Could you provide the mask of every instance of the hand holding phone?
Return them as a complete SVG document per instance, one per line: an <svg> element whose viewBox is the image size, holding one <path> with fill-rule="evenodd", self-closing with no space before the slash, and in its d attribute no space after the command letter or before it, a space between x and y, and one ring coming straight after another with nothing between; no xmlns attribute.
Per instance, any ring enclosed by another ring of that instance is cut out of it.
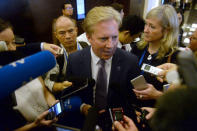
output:
<svg viewBox="0 0 197 131"><path fill-rule="evenodd" d="M111 116L112 123L115 121L122 121L123 119L123 114L124 116L123 109L121 107L119 108L109 108L110 118Z"/></svg>
<svg viewBox="0 0 197 131"><path fill-rule="evenodd" d="M49 112L46 119L51 120L60 115L62 112L63 111L60 101L55 104L56 105L51 106L48 110Z"/></svg>
<svg viewBox="0 0 197 131"><path fill-rule="evenodd" d="M147 83L143 75L141 75L131 80L132 85L133 85L136 90L143 90L147 88L147 84L146 86Z"/></svg>

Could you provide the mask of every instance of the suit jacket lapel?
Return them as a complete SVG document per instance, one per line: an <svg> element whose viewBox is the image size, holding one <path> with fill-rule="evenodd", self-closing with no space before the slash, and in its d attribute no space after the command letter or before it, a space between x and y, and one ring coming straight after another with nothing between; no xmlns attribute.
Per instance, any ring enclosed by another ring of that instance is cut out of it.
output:
<svg viewBox="0 0 197 131"><path fill-rule="evenodd" d="M83 69L81 69L82 74L86 76L87 77L92 77L91 62L91 58L90 47L86 47L88 48L84 48L82 54L81 53L80 64L82 64L78 66L83 67Z"/></svg>
<svg viewBox="0 0 197 131"><path fill-rule="evenodd" d="M118 56L119 52L117 48L116 51L114 55L113 56L112 60L111 71L109 80L109 84L112 82L117 80L118 76L117 73L118 75L121 70L121 65L120 67L121 63L121 60L119 54Z"/></svg>

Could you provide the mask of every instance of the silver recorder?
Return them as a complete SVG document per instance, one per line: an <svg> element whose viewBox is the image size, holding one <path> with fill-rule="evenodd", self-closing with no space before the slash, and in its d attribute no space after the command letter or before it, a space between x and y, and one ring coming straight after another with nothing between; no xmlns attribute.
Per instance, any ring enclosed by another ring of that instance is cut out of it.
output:
<svg viewBox="0 0 197 131"><path fill-rule="evenodd" d="M159 72L164 71L161 69L147 64L143 64L141 68L142 71L143 69L143 71L157 76Z"/></svg>

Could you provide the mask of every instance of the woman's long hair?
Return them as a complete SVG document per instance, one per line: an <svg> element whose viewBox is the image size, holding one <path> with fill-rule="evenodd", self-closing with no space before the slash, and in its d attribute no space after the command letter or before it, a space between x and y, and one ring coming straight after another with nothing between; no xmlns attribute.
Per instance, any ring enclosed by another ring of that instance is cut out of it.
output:
<svg viewBox="0 0 197 131"><path fill-rule="evenodd" d="M146 19L155 18L159 20L162 27L163 27L163 31L166 30L166 32L164 32L164 34L161 40L160 41L160 47L158 51L158 54L156 58L159 59L163 58L166 54L170 55L174 53L175 52L177 48L177 44L179 31L179 27L177 14L174 8L170 5L163 5L155 8L148 12ZM144 49L148 43L149 42L144 41L143 36L142 34L142 39L137 45L139 49Z"/></svg>

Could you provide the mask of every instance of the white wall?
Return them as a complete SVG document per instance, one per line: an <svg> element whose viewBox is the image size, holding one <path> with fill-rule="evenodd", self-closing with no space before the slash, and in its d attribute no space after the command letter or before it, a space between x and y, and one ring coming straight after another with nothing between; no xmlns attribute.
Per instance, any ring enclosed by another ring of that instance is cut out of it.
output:
<svg viewBox="0 0 197 131"><path fill-rule="evenodd" d="M143 0L145 1L144 8L143 18L145 18L147 13L152 9L160 5L161 5L161 0Z"/></svg>

